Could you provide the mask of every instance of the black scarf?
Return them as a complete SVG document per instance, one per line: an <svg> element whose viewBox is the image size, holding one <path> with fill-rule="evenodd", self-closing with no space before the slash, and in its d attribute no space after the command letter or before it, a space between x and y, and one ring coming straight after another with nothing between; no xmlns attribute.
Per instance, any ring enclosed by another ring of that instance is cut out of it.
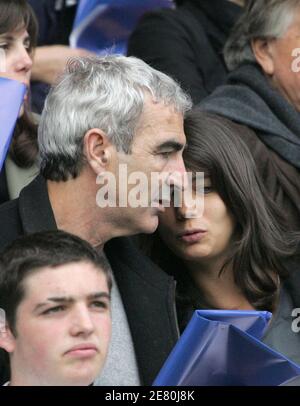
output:
<svg viewBox="0 0 300 406"><path fill-rule="evenodd" d="M214 93L200 103L200 109L215 113L252 128L264 143L288 162L297 168L300 168L300 114L289 102L285 100L277 90L273 88L268 79L256 64L245 64L237 69L228 76L227 84L218 88Z"/></svg>

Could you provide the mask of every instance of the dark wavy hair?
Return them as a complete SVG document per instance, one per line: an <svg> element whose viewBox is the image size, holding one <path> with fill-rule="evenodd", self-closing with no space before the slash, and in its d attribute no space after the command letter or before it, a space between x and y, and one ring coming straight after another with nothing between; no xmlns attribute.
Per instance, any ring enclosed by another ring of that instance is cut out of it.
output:
<svg viewBox="0 0 300 406"><path fill-rule="evenodd" d="M184 159L187 170L193 172L203 171L210 177L213 190L217 192L235 220L234 242L229 255L220 271L220 275L228 264L232 264L235 283L241 290L250 303L258 310L272 310L278 289L279 280L288 276L286 259L296 254L300 239L298 234L290 232L283 214L268 194L260 178L250 151L243 141L242 136L251 130L236 124L224 118L196 110L187 114L185 121L185 130L188 146L184 153ZM183 307L198 308L211 307L210 303L205 303L204 297L193 282L187 271L183 271L184 267L182 260L174 256L164 244L156 233L149 252L153 260L177 279L178 307L179 314Z"/></svg>
<svg viewBox="0 0 300 406"><path fill-rule="evenodd" d="M33 53L37 43L38 24L34 13L31 7L26 0L0 0L0 35L18 30L24 28L27 30L30 38L30 44L29 53ZM18 119L15 129L9 152L12 159L19 167L30 167L35 161L38 150L37 143L37 127L27 102L24 107L24 115Z"/></svg>

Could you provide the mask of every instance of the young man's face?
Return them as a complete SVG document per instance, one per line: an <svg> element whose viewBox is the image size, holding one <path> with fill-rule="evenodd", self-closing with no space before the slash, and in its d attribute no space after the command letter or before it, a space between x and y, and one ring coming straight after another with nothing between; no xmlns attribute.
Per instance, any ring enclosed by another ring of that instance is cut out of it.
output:
<svg viewBox="0 0 300 406"><path fill-rule="evenodd" d="M103 367L108 348L111 330L111 321L109 292L105 276L102 272L91 264L86 262L80 262L60 266L56 268L45 268L28 276L24 282L25 296L17 309L16 328L16 337L12 337L11 366L12 371L11 385L90 385Z"/></svg>

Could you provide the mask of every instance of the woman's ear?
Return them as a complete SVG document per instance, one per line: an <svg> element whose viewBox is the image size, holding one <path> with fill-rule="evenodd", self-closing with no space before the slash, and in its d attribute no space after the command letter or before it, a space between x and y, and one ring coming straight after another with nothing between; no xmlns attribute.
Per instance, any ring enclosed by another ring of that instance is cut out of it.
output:
<svg viewBox="0 0 300 406"><path fill-rule="evenodd" d="M11 353L14 351L15 347L15 338L7 324L4 329L4 327L0 329L0 348L4 349L6 352Z"/></svg>
<svg viewBox="0 0 300 406"><path fill-rule="evenodd" d="M95 128L89 130L84 137L84 151L86 159L88 163L93 170L97 175L102 172L106 170L109 164L110 158L110 152L111 144L106 134L100 129Z"/></svg>
<svg viewBox="0 0 300 406"><path fill-rule="evenodd" d="M253 53L257 62L261 67L262 69L267 75L272 76L274 72L273 49L273 41L271 40L257 39L251 41L251 45Z"/></svg>

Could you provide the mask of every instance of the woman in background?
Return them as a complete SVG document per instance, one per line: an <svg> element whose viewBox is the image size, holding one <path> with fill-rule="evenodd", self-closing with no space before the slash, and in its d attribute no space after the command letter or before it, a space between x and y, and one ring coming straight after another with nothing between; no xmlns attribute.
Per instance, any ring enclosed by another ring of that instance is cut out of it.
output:
<svg viewBox="0 0 300 406"><path fill-rule="evenodd" d="M266 310L273 312L272 321L263 339L265 343L281 352L296 362L300 363L300 336L292 332L292 309L300 306L300 296L299 292L300 272L292 272L297 266L296 250L299 243L299 235L288 233L284 217L266 193L258 175L252 156L239 135L251 131L222 118L197 111L190 112L184 123L188 146L184 153L184 158L187 170L194 175L198 172L204 172L204 195L193 189L193 198L204 199L204 212L195 217L190 217L187 206L174 207L174 203L160 215L160 225L152 243L151 258L177 279L177 311L180 330L183 331L195 309ZM288 260L295 261L288 264Z"/></svg>
<svg viewBox="0 0 300 406"><path fill-rule="evenodd" d="M32 57L36 43L37 33L37 23L33 12L31 8L25 0L0 0L0 49L5 52L6 72L1 72L1 76L20 81L29 88L32 65ZM24 103L20 111L19 118L16 125L7 159L3 168L0 174L0 204L12 198L17 197L21 189L32 180L37 172L37 168L34 165L38 149L37 146L37 127L36 120L30 111L29 104L29 95L27 91L24 99Z"/></svg>

